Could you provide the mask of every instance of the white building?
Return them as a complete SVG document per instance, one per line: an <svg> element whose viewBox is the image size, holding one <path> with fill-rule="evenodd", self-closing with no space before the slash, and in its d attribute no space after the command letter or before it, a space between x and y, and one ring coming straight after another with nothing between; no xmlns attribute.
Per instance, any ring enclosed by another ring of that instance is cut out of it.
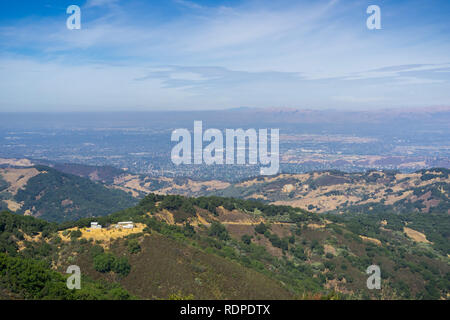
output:
<svg viewBox="0 0 450 320"><path fill-rule="evenodd" d="M118 225L117 223L116 228L131 229L135 228L134 227L134 225L132 221L127 221L123 222L118 222Z"/></svg>
<svg viewBox="0 0 450 320"><path fill-rule="evenodd" d="M89 228L94 229L100 229L103 227L99 224L97 223L99 222L91 222L91 227Z"/></svg>

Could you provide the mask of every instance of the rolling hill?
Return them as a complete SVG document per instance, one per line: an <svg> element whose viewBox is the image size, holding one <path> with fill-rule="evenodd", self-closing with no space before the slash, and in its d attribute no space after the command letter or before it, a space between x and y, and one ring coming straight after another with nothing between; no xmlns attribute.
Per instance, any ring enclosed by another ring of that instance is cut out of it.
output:
<svg viewBox="0 0 450 320"><path fill-rule="evenodd" d="M266 203L292 206L319 213L330 212L334 213L353 212L380 212L407 213L411 212L432 213L450 213L450 202L449 198L450 186L449 170L436 168L418 171L414 173L402 173L395 171L370 171L363 173L347 173L336 171L329 171L313 172L302 174L282 174L272 177L259 177L233 184L217 181L198 181L180 178L158 182L129 175L129 180L132 184L125 181L120 186L126 190L138 189L166 194L177 194L189 196L217 195L218 196L260 200Z"/></svg>
<svg viewBox="0 0 450 320"><path fill-rule="evenodd" d="M313 212L322 213L329 212L333 213L354 212L385 212L402 213L417 212L428 213L433 212L437 213L450 212L450 205L449 196L450 184L449 169L439 168L420 170L413 173L402 173L398 171L388 170L379 171L375 170L359 173L347 173L335 170L327 171L318 171L300 174L281 174L269 177L258 177L235 183L217 180L200 180L184 177L154 177L136 174L111 167L103 167L72 164L50 163L53 169L66 173L89 179L94 182L103 184L109 189L114 188L130 194L137 199L141 199L149 193L166 194L175 194L194 197L205 196L218 196L257 200L267 203L297 207ZM29 163L27 159L20 159L14 163ZM18 205L9 201L9 208L14 209ZM3 184L0 176L0 193Z"/></svg>
<svg viewBox="0 0 450 320"><path fill-rule="evenodd" d="M0 208L9 210L20 214L29 215L52 221L76 220L82 217L106 215L115 211L129 207L137 203L136 199L124 191L106 187L102 184L94 182L88 179L58 171L52 168L43 166L34 166L32 167L11 167L0 169Z"/></svg>
<svg viewBox="0 0 450 320"><path fill-rule="evenodd" d="M39 299L57 295L70 299L80 299L80 293L60 289L44 290L50 283L62 285L66 267L76 263L80 268L88 287L84 294L96 289L102 297L145 299L378 299L450 299L449 234L450 229L448 215L431 212L427 214L415 213L404 214L378 213L369 214L347 213L342 215L313 213L297 208L264 204L258 201L218 197L187 198L174 195L168 196L149 194L136 206L110 215L57 224L30 217L23 217L5 212L0 215L0 270L10 270L12 265L33 265L45 279L38 283L26 284L27 277L20 277L21 267L15 276L0 271L0 296L15 296ZM382 290L370 290L366 288L367 267L374 264L381 266ZM122 230L114 227L117 222L132 220L135 224L134 229ZM100 230L89 230L91 221L98 221L104 228Z"/></svg>

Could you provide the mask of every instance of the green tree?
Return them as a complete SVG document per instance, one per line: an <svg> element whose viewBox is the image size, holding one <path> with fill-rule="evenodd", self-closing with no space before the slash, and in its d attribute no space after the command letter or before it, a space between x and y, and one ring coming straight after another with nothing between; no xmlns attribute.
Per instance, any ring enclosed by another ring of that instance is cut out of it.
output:
<svg viewBox="0 0 450 320"><path fill-rule="evenodd" d="M136 254L140 252L141 251L141 247L137 239L131 239L129 240L128 241L128 251L132 254Z"/></svg>
<svg viewBox="0 0 450 320"><path fill-rule="evenodd" d="M255 227L255 231L260 234L264 234L267 230L268 229L266 225L262 222L260 224Z"/></svg>
<svg viewBox="0 0 450 320"><path fill-rule="evenodd" d="M242 242L243 242L248 245L251 243L252 238L253 237L247 234L243 235L241 238Z"/></svg>
<svg viewBox="0 0 450 320"><path fill-rule="evenodd" d="M109 253L101 253L103 254L99 254L94 257L94 269L99 272L105 273L111 271L114 263L115 262L115 258L113 254Z"/></svg>
<svg viewBox="0 0 450 320"><path fill-rule="evenodd" d="M225 241L229 239L230 238L228 232L224 226L219 222L213 222L210 227L209 231L209 235L212 236L214 236L220 239Z"/></svg>
<svg viewBox="0 0 450 320"><path fill-rule="evenodd" d="M82 232L79 230L73 230L70 234L71 241L72 240L74 240L80 238L82 236Z"/></svg>
<svg viewBox="0 0 450 320"><path fill-rule="evenodd" d="M119 257L121 258L116 258L113 262L112 267L112 271L123 276L127 276L129 273L131 269L131 267L126 257Z"/></svg>

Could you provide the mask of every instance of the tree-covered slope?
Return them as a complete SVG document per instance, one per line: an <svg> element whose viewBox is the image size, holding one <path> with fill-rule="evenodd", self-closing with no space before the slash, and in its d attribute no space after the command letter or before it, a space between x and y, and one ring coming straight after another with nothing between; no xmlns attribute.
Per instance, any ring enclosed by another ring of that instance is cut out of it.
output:
<svg viewBox="0 0 450 320"><path fill-rule="evenodd" d="M66 284L68 275L61 269L57 271L52 266L53 259L59 248L52 235L57 229L57 224L30 217L25 217L3 211L0 215L0 299L46 299L67 300L128 299L135 298L118 284L105 281L96 281L85 275L81 276L83 284L81 290L68 290ZM47 244L46 239L52 239Z"/></svg>
<svg viewBox="0 0 450 320"><path fill-rule="evenodd" d="M101 241L88 241L76 235L69 235L70 241L64 241L62 236L73 223L60 224L50 223L37 219L4 212L0 214L0 293L0 298L41 299L125 299L133 298L148 299L183 299L187 298L206 299L271 299L290 299L294 297L292 293L275 280L255 270L247 268L236 262L203 250L192 245L175 236L181 231L180 236L184 237L183 229L163 225L152 219L147 222L153 226L145 231L145 235L141 233L119 239L107 246ZM79 265L82 272L81 290L70 291L65 286L66 276L65 271L68 265ZM133 210L101 218L110 222L126 218ZM83 226L88 220L76 222Z"/></svg>
<svg viewBox="0 0 450 320"><path fill-rule="evenodd" d="M137 201L127 193L123 191L107 187L99 183L94 182L86 178L64 173L48 167L38 166L28 169L2 169L3 178L0 182L0 194L3 209L7 208L20 214L30 215L50 221L60 221L76 220L83 217L100 216L135 205Z"/></svg>
<svg viewBox="0 0 450 320"><path fill-rule="evenodd" d="M279 299L324 298L366 299L448 299L450 290L449 241L449 219L447 214L404 214L380 213L370 214L352 213L341 215L312 213L297 208L269 205L256 201L215 197L186 198L181 196L165 196L150 194L136 206L105 216L58 224L4 213L0 215L0 251L11 257L43 261L55 271L63 274L68 265L79 265L87 282L99 283L111 285L118 286L138 299ZM369 290L366 285L367 278L366 269L371 265L379 265L382 281L380 290ZM11 294L20 294L15 288L14 278L3 278L0 289ZM135 223L135 229L119 231L113 227L117 222L129 220ZM102 230L89 230L91 220L104 225Z"/></svg>

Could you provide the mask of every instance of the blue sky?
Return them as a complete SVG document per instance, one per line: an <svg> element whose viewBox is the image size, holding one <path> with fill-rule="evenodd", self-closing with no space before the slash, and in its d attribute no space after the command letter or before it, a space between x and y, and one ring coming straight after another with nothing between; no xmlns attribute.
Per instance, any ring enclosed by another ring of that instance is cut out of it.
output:
<svg viewBox="0 0 450 320"><path fill-rule="evenodd" d="M0 2L0 111L62 111L191 110L248 107L283 107L309 109L374 109L398 107L450 106L450 0L413 1L385 0L250 1L200 1L177 0L155 1L129 0L60 0L4 1ZM81 30L67 30L66 25L66 9L71 3L81 7ZM366 27L367 7L373 3L381 8L381 30L370 30Z"/></svg>

